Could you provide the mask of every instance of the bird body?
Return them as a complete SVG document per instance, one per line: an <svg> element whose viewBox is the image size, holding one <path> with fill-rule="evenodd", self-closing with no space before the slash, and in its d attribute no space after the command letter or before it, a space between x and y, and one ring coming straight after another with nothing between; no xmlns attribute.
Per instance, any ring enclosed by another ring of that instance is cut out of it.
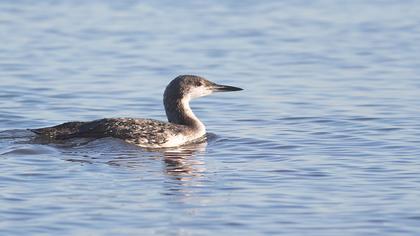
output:
<svg viewBox="0 0 420 236"><path fill-rule="evenodd" d="M85 122L68 122L56 126L29 130L39 135L57 140L61 140L73 138L97 138L112 137L121 139L125 141L142 147L157 148L173 147L183 145L205 137L206 129L204 125L193 113L189 105L191 99L208 95L214 92L223 91L238 91L243 89L231 86L219 85L198 76L188 75L182 75L172 80L166 88L164 94L164 104L167 117L169 122L164 122L151 119L119 118L108 118Z"/></svg>

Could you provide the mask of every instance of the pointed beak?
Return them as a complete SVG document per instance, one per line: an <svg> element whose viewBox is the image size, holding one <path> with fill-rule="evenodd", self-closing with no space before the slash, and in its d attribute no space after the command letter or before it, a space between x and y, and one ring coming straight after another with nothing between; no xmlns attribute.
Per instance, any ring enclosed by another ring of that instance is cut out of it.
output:
<svg viewBox="0 0 420 236"><path fill-rule="evenodd" d="M216 92L223 92L236 91L240 91L244 89L241 88L232 86L224 85L215 84L213 87L213 91Z"/></svg>

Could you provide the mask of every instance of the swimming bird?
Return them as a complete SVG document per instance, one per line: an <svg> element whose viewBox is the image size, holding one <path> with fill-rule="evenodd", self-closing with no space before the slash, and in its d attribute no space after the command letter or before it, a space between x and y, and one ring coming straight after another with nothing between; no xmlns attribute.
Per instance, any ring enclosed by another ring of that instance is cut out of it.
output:
<svg viewBox="0 0 420 236"><path fill-rule="evenodd" d="M216 92L241 91L241 88L225 85L217 84L199 76L191 75L181 75L172 80L168 85L164 92L163 101L168 122L164 122L152 119L120 118L107 118L91 121L84 122L76 121L64 123L56 126L34 129L29 130L41 136L57 140L62 140L74 138L100 138L109 137L118 138L141 147L154 148L176 147L193 142L204 137L206 133L206 127L195 115L192 111L189 104L190 100L196 98L206 96Z"/></svg>

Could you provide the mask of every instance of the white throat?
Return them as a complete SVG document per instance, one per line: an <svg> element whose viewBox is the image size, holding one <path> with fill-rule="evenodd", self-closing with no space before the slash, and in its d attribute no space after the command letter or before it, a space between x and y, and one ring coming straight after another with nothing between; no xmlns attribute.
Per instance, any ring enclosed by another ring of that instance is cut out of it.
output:
<svg viewBox="0 0 420 236"><path fill-rule="evenodd" d="M197 129L204 135L206 131L204 124L201 122L193 112L190 107L190 103L191 97L189 96L185 96L181 101L181 105L183 109L184 115L194 121L196 127L195 128Z"/></svg>

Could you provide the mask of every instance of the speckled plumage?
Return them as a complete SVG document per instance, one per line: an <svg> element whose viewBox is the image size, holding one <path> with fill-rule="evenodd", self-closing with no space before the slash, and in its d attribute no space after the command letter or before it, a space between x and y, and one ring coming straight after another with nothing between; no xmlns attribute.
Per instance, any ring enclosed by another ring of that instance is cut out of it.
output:
<svg viewBox="0 0 420 236"><path fill-rule="evenodd" d="M122 139L129 143L135 144L141 146L147 146L149 147L160 146L168 142L168 138L177 135L186 129L180 125L149 119L119 118L106 118L89 122L68 122L57 126L32 130L36 133L40 134L60 140L72 138L95 138L112 137Z"/></svg>
<svg viewBox="0 0 420 236"><path fill-rule="evenodd" d="M218 85L201 77L189 75L183 75L176 78L168 85L164 93L164 104L169 123L151 119L117 118L108 118L96 120L88 122L68 122L56 126L30 130L35 133L45 137L60 140L74 138L97 138L112 137L121 139L133 144L143 147L150 147L154 148L179 146L201 138L206 134L205 126L201 122L192 112L189 106L189 102L192 98L204 96L208 95L215 91L235 91L243 89L230 86Z"/></svg>

